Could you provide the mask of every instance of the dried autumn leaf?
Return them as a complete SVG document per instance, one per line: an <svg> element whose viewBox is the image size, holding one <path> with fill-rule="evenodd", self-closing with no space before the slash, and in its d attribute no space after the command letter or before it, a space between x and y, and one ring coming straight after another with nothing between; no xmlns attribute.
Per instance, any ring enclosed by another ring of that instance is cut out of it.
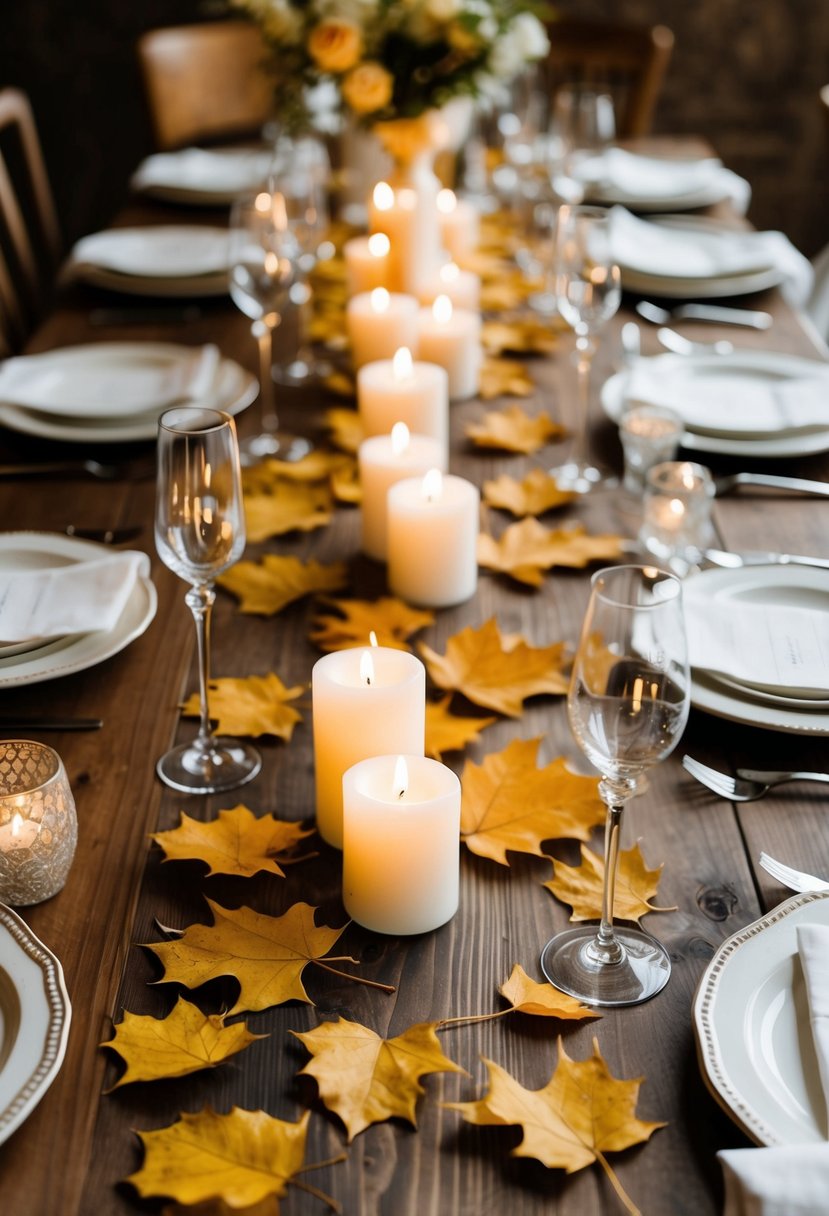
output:
<svg viewBox="0 0 829 1216"><path fill-rule="evenodd" d="M179 1121L165 1128L137 1133L144 1147L145 1157L143 1167L127 1178L142 1197L165 1196L187 1205L218 1199L235 1209L252 1206L271 1196L284 1196L287 1184L303 1167L309 1111L296 1123L285 1122L262 1111L248 1111L235 1107L227 1114L219 1114L208 1108L196 1113L183 1113Z"/></svg>
<svg viewBox="0 0 829 1216"><path fill-rule="evenodd" d="M313 833L311 829L303 829L299 824L276 819L273 815L257 817L245 805L241 804L232 809L219 811L217 820L205 823L190 817L182 811L179 828L155 833L150 836L164 851L166 860L200 860L208 865L208 875L227 874L248 877L264 870L284 878L284 872L276 859L288 860L299 842Z"/></svg>
<svg viewBox="0 0 829 1216"><path fill-rule="evenodd" d="M554 1017L563 1020L582 1020L589 1017L601 1017L600 1012L584 1005L575 998L561 992L549 983L540 984L532 980L519 964L515 964L508 980L499 988L499 992L506 998L515 1011L535 1016Z"/></svg>
<svg viewBox="0 0 829 1216"><path fill-rule="evenodd" d="M582 568L592 561L617 559L623 555L623 538L613 535L590 535L583 525L577 524L566 528L548 529L532 516L508 526L498 540L486 533L479 533L477 555L480 565L534 587L542 585L544 571L556 566Z"/></svg>
<svg viewBox="0 0 829 1216"><path fill-rule="evenodd" d="M485 481L483 485L483 498L486 505L509 511L516 516L539 516L550 510L568 504L579 497L576 493L559 489L555 478L540 468L535 468L520 481L505 474L494 480Z"/></svg>
<svg viewBox="0 0 829 1216"><path fill-rule="evenodd" d="M305 563L293 556L265 554L258 562L242 560L218 577L218 584L238 598L240 611L247 614L274 615L290 603L310 594L341 589L348 581L347 565L343 562L324 564L312 559Z"/></svg>
<svg viewBox="0 0 829 1216"><path fill-rule="evenodd" d="M564 429L544 412L532 417L515 404L500 412L488 411L481 423L469 424L466 429L466 434L477 446L527 454L535 453L553 439L558 439L565 434Z"/></svg>
<svg viewBox="0 0 829 1216"><path fill-rule="evenodd" d="M514 739L501 752L488 754L479 766L467 760L462 777L461 840L476 854L507 866L507 849L545 857L541 846L544 840L565 838L587 841L593 828L605 821L605 807L598 794L598 778L575 775L567 769L564 760L559 758L542 768L536 766L540 738L527 740Z"/></svg>
<svg viewBox="0 0 829 1216"><path fill-rule="evenodd" d="M247 491L263 491L273 489L278 481L318 482L323 481L344 464L349 463L346 453L325 451L317 447L299 460L287 461L271 458L242 470L243 488Z"/></svg>
<svg viewBox="0 0 829 1216"><path fill-rule="evenodd" d="M523 319L508 321L486 321L482 327L482 343L488 353L499 354L505 351L524 353L554 354L558 344L557 336L547 324L538 321Z"/></svg>
<svg viewBox="0 0 829 1216"><path fill-rule="evenodd" d="M330 483L333 494L338 502L354 505L359 504L362 500L362 488L359 475L359 469L356 460L346 458L345 462L331 474Z"/></svg>
<svg viewBox="0 0 829 1216"><path fill-rule="evenodd" d="M383 597L375 601L324 598L324 602L335 610L334 614L322 612L314 618L309 635L311 641L325 652L367 645L371 630L376 634L379 645L408 651L407 638L434 622L434 613L412 608L395 597Z"/></svg>
<svg viewBox="0 0 829 1216"><path fill-rule="evenodd" d="M421 642L418 647L433 682L442 689L460 692L474 703L511 717L520 716L525 698L544 693L562 695L567 693L568 680L563 671L570 659L564 642L546 647L531 647L519 636L502 637L494 617L478 628L468 626L447 640L446 655L440 655Z"/></svg>
<svg viewBox="0 0 829 1216"><path fill-rule="evenodd" d="M543 884L556 898L572 907L571 921L596 919L601 915L604 859L581 845L582 864L578 867L570 867L559 861L554 862L554 877ZM614 916L619 919L638 922L642 916L651 911L667 911L672 909L657 907L648 901L656 895L662 865L655 870L648 870L637 843L631 849L619 853L614 898Z"/></svg>
<svg viewBox="0 0 829 1216"><path fill-rule="evenodd" d="M209 710L211 719L217 721L217 732L232 736L247 735L253 737L269 734L290 742L296 724L302 721L302 716L285 702L296 700L305 690L303 686L286 687L275 673L269 673L265 676L251 676L243 678L217 678L209 682ZM196 717L200 715L199 695L194 692L182 706L182 715Z"/></svg>
<svg viewBox="0 0 829 1216"><path fill-rule="evenodd" d="M332 408L325 411L324 418L325 424L331 432L331 438L337 447L350 454L356 454L360 444L365 437L362 422L359 414L355 409Z"/></svg>
<svg viewBox="0 0 829 1216"><path fill-rule="evenodd" d="M240 994L230 1014L248 1010L257 1011L292 1000L313 1004L302 985L301 975L307 963L322 959L345 930L315 925L315 908L303 903L294 904L280 917L266 916L246 907L227 909L207 900L215 921L212 925L194 924L186 928L180 938L147 945L161 961L165 971L163 982L175 982L192 989L218 977L233 976L240 984Z"/></svg>
<svg viewBox="0 0 829 1216"><path fill-rule="evenodd" d="M532 289L520 276L513 276L500 280L494 277L482 284L480 303L481 308L484 312L503 313L520 307L526 300Z"/></svg>
<svg viewBox="0 0 829 1216"><path fill-rule="evenodd" d="M594 1039L592 1057L584 1061L571 1060L559 1039L557 1065L549 1082L539 1090L527 1090L500 1066L486 1059L489 1087L483 1098L475 1102L445 1104L446 1108L459 1110L466 1121L478 1125L519 1125L523 1131L522 1141L512 1152L513 1156L536 1158L549 1168L563 1168L570 1174L599 1161L630 1213L637 1211L622 1189L605 1156L609 1152L620 1151L647 1140L663 1123L641 1121L634 1115L642 1078L627 1081L616 1078L611 1074Z"/></svg>
<svg viewBox="0 0 829 1216"><path fill-rule="evenodd" d="M136 1015L125 1010L122 1022L114 1026L114 1037L101 1045L117 1052L127 1065L126 1071L116 1082L112 1089L134 1082L179 1077L209 1067L214 1067L264 1036L251 1033L243 1022L225 1026L223 1015L205 1015L193 1004L180 997L171 1012L164 1018Z"/></svg>
<svg viewBox="0 0 829 1216"><path fill-rule="evenodd" d="M162 1216L279 1216L279 1202L275 1197L269 1196L255 1204L241 1208L235 1207L231 1208L222 1199L215 1199L192 1205L175 1204L167 1205L162 1209Z"/></svg>
<svg viewBox="0 0 829 1216"><path fill-rule="evenodd" d="M482 400L490 400L503 396L529 397L535 390L535 385L524 365L513 360L490 358L485 358L479 374L478 394Z"/></svg>
<svg viewBox="0 0 829 1216"><path fill-rule="evenodd" d="M328 374L323 381L324 387L329 391L339 396L346 397L352 399L356 396L356 382L353 376L347 372L340 370L335 370Z"/></svg>
<svg viewBox="0 0 829 1216"><path fill-rule="evenodd" d="M448 708L453 694L449 693L438 702L427 702L426 707L425 732L425 754L439 760L444 752L461 750L470 743L478 740L483 729L497 721L495 717L478 718L469 716L460 716L452 714Z"/></svg>
<svg viewBox="0 0 829 1216"><path fill-rule="evenodd" d="M416 1126L415 1107L418 1099L425 1091L418 1081L421 1076L436 1072L466 1072L442 1053L436 1032L436 1023L417 1024L392 1039L383 1039L371 1029L340 1017L337 1022L326 1022L307 1033L292 1032L305 1046L313 1058L300 1072L315 1077L323 1103L341 1118L347 1129L349 1142L369 1125L397 1116Z"/></svg>
<svg viewBox="0 0 829 1216"><path fill-rule="evenodd" d="M277 478L271 492L245 494L244 501L248 541L255 543L295 530L310 531L326 525L332 517L333 503L331 491L327 484L312 482L291 482Z"/></svg>

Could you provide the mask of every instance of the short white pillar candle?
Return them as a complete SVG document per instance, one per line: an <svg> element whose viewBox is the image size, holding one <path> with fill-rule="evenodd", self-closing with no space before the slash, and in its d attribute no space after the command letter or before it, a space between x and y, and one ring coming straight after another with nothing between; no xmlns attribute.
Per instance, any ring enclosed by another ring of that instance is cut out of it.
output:
<svg viewBox="0 0 829 1216"><path fill-rule="evenodd" d="M312 700L317 824L319 832L331 846L343 848L342 800L344 772L359 761L371 756L393 752L423 755L425 732L425 668L419 659L409 652L385 647L360 647L334 652L319 659L312 670Z"/></svg>
<svg viewBox="0 0 829 1216"><path fill-rule="evenodd" d="M359 293L348 302L346 313L347 330L351 346L353 366L357 369L367 363L392 357L397 349L403 346L413 348L417 345L419 307L415 297L401 294L391 294L384 288L377 288L370 292Z"/></svg>
<svg viewBox="0 0 829 1216"><path fill-rule="evenodd" d="M343 851L343 901L352 920L375 932L398 936L429 932L448 922L457 910L459 898L459 848L461 785L454 772L437 761L417 755L384 755L365 760L348 769L343 778L344 828Z"/></svg>
<svg viewBox="0 0 829 1216"><path fill-rule="evenodd" d="M453 261L447 261L440 269L435 277L418 292L419 303L430 306L439 295L448 295L454 308L465 309L475 312L480 311L481 280L479 276L469 271L463 270Z"/></svg>
<svg viewBox="0 0 829 1216"><path fill-rule="evenodd" d="M477 547L480 495L476 486L457 476L444 476L437 470L430 470L424 478L400 481L388 491L388 582L393 593L411 604L438 608L459 604L468 600L474 595L477 585Z"/></svg>
<svg viewBox="0 0 829 1216"><path fill-rule="evenodd" d="M388 287L388 260L390 245L389 239L384 233L377 233L371 236L355 237L345 242L343 249L346 268L346 280L348 296Z"/></svg>
<svg viewBox="0 0 829 1216"><path fill-rule="evenodd" d="M431 436L440 444L448 460L449 428L449 407L448 376L445 369L435 364L413 361L410 349L402 346L391 360L383 360L364 365L357 374L357 399L364 432L367 437L389 433L395 421L403 421L414 434Z"/></svg>
<svg viewBox="0 0 829 1216"><path fill-rule="evenodd" d="M462 260L465 255L475 251L479 243L480 235L480 218L477 208L468 201L458 199L451 189L443 189L437 195L437 205L442 245L454 259Z"/></svg>
<svg viewBox="0 0 829 1216"><path fill-rule="evenodd" d="M466 309L454 309L448 295L439 295L430 308L419 309L417 355L422 361L435 363L445 368L448 375L450 400L460 400L473 396L477 391L482 358L481 337L481 319L479 314Z"/></svg>
<svg viewBox="0 0 829 1216"><path fill-rule="evenodd" d="M390 434L374 436L363 441L358 451L358 458L362 496L360 509L361 515L361 546L364 553L375 560L385 561L387 554L387 496L390 487L400 480L422 476L431 468L446 469L448 449L431 436L411 435L405 423L395 423Z"/></svg>

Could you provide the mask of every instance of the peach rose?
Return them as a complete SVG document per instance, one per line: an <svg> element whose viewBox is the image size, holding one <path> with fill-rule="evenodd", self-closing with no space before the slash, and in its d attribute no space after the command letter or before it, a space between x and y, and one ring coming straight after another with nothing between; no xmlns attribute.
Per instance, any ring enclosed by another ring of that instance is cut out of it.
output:
<svg viewBox="0 0 829 1216"><path fill-rule="evenodd" d="M308 53L322 72L343 73L353 68L359 61L362 51L362 40L360 30L350 22L334 19L327 19L320 22L311 32L308 43Z"/></svg>
<svg viewBox="0 0 829 1216"><path fill-rule="evenodd" d="M366 61L348 73L341 86L343 96L346 102L355 113L361 115L373 113L385 107L392 98L394 80L390 73L378 63L374 61Z"/></svg>

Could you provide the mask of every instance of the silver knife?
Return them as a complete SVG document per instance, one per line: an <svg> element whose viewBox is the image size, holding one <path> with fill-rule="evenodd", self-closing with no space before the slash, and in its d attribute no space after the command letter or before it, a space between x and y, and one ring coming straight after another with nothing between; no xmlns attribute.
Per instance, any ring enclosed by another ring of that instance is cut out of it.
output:
<svg viewBox="0 0 829 1216"><path fill-rule="evenodd" d="M704 559L711 565L726 568L737 568L756 565L791 565L804 566L829 570L829 559L800 555L760 551L746 551L739 553L714 549L706 549L703 553Z"/></svg>
<svg viewBox="0 0 829 1216"><path fill-rule="evenodd" d="M818 481L763 473L741 472L714 478L714 483L717 496L721 496L742 486L752 486L772 488L799 494L813 495L829 498L829 482Z"/></svg>
<svg viewBox="0 0 829 1216"><path fill-rule="evenodd" d="M773 324L773 318L768 312L754 311L715 305L687 303L674 311L675 316L680 315L685 318L746 326L759 329L767 329Z"/></svg>

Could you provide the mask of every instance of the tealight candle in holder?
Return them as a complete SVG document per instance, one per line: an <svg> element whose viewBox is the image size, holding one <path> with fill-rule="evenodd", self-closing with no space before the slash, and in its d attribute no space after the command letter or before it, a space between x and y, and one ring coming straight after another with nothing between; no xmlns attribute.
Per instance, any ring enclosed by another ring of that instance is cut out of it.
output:
<svg viewBox="0 0 829 1216"><path fill-rule="evenodd" d="M628 410L619 421L619 434L624 454L624 488L634 494L641 495L645 485L645 476L653 465L674 460L683 432L683 424L678 415L668 408L655 405L641 405Z"/></svg>
<svg viewBox="0 0 829 1216"><path fill-rule="evenodd" d="M690 462L664 462L653 466L648 472L645 481L644 516L639 538L649 552L662 559L677 557L688 562L695 562L712 538L711 511L715 490L710 471L704 466Z"/></svg>
<svg viewBox="0 0 829 1216"><path fill-rule="evenodd" d="M376 288L372 291L357 294L347 303L346 324L351 347L353 367L357 369L370 362L391 358L400 347L415 348L417 344L419 306L415 297L403 294L392 294L384 288Z"/></svg>
<svg viewBox="0 0 829 1216"><path fill-rule="evenodd" d="M473 396L477 391L482 358L480 314L466 309L455 309L446 294L437 296L431 308L423 308L419 311L417 352L420 359L444 367L448 375L450 400L461 400Z"/></svg>
<svg viewBox="0 0 829 1216"><path fill-rule="evenodd" d="M0 743L0 901L13 905L30 905L46 900L61 890L66 881L74 855L77 841L77 819L74 801L61 758L50 748L34 741L8 740Z"/></svg>
<svg viewBox="0 0 829 1216"><path fill-rule="evenodd" d="M477 548L480 496L476 486L457 476L443 476L438 469L432 469L423 478L399 481L389 489L387 518L388 584L394 594L414 605L437 608L453 606L469 600L475 593L477 585Z"/></svg>
<svg viewBox="0 0 829 1216"><path fill-rule="evenodd" d="M445 369L436 365L413 360L410 350L402 346L390 360L383 360L364 365L357 374L357 401L364 432L367 437L389 433L397 421L403 421L413 433L434 437L445 451L445 462L448 462L449 422L448 376Z"/></svg>
<svg viewBox="0 0 829 1216"><path fill-rule="evenodd" d="M387 556L387 497L390 487L398 481L424 475L431 467L445 469L448 461L447 446L429 435L412 435L404 422L397 422L392 426L390 434L372 436L361 443L358 452L358 460L362 493L360 508L361 526L361 548L366 555L378 561L385 561Z"/></svg>

